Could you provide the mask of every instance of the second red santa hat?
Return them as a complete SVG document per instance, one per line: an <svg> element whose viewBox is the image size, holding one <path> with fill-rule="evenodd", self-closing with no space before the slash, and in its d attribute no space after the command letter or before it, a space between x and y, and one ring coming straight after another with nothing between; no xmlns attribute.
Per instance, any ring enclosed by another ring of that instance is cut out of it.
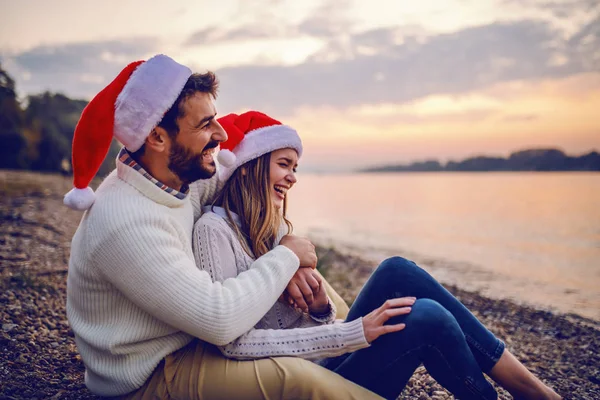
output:
<svg viewBox="0 0 600 400"><path fill-rule="evenodd" d="M299 158L302 154L302 142L296 130L262 113L255 111L249 111L242 114L229 114L218 119L228 136L228 140L222 143L217 158L221 166L219 170L220 178L225 182L238 167L251 160L278 149L289 148L296 149Z"/></svg>

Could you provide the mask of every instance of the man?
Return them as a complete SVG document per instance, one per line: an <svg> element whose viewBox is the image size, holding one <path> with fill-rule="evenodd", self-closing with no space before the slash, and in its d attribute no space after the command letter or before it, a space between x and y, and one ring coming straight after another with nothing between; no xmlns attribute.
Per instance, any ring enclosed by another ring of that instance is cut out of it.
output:
<svg viewBox="0 0 600 400"><path fill-rule="evenodd" d="M76 129L73 144L74 189L65 196L65 205L86 211L72 242L68 281L67 314L86 368L85 381L91 391L102 396L126 396L130 398L221 398L226 399L275 398L379 398L370 392L321 367L301 359L290 358L238 361L224 359L210 343L223 346L251 329L276 301L300 265L314 267L316 263L314 248L306 239L290 236L284 238L279 246L256 261L250 270L222 283L213 283L209 275L195 266L191 245L192 228L202 206L211 200L217 189L213 151L227 136L217 121L213 101L218 86L214 73L196 74L162 54L145 61L130 64L86 106ZM88 186L106 155L113 134L124 146L117 160L117 169L106 178L95 194Z"/></svg>

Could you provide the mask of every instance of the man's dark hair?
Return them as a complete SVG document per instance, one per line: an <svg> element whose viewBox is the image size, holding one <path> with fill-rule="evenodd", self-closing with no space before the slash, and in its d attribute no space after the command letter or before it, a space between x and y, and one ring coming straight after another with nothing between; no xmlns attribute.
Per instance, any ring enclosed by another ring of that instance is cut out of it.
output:
<svg viewBox="0 0 600 400"><path fill-rule="evenodd" d="M189 77L179 95L169 110L165 114L157 126L165 129L173 140L179 132L179 128L176 120L184 115L183 105L188 98L199 92L204 93L208 93L216 99L219 83L217 77L213 72L209 71L203 74L195 73ZM145 150L145 144L138 150L132 154L134 159L139 160L139 157L143 155Z"/></svg>

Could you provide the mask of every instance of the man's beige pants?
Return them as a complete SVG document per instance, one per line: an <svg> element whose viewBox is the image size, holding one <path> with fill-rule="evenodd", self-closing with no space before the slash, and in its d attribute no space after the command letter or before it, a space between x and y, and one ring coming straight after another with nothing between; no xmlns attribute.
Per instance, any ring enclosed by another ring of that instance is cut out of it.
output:
<svg viewBox="0 0 600 400"><path fill-rule="evenodd" d="M199 340L193 340L190 344L166 357L160 364L144 386L126 397L128 399L171 399L175 400L216 399L232 400L243 399L267 399L271 400L304 399L382 399L375 394L314 363L300 358L286 357L269 358L249 361L239 361L225 358L216 347ZM340 296L325 282L328 294L337 307L337 318L343 318L347 315L348 307Z"/></svg>

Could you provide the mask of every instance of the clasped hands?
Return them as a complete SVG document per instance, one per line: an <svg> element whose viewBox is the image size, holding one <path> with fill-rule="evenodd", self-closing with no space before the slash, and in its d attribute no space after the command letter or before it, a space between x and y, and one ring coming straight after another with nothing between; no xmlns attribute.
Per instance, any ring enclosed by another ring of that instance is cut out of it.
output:
<svg viewBox="0 0 600 400"><path fill-rule="evenodd" d="M324 314L329 309L329 302L325 288L321 277L315 270L317 263L317 257L315 247L308 239L292 235L285 235L279 243L285 246L294 252L299 259L300 263L300 267L288 284L284 291L279 300L307 313L318 314Z"/></svg>
<svg viewBox="0 0 600 400"><path fill-rule="evenodd" d="M314 270L317 264L317 258L315 247L308 239L286 234L279 243L287 247L296 254L300 261L300 267L288 284L280 300L298 308L307 313L320 314L325 313L330 304L321 277ZM382 335L402 330L406 327L404 323L386 323L392 318L410 313L416 297L400 297L386 300L382 305L363 317L363 327L366 340L370 343Z"/></svg>

